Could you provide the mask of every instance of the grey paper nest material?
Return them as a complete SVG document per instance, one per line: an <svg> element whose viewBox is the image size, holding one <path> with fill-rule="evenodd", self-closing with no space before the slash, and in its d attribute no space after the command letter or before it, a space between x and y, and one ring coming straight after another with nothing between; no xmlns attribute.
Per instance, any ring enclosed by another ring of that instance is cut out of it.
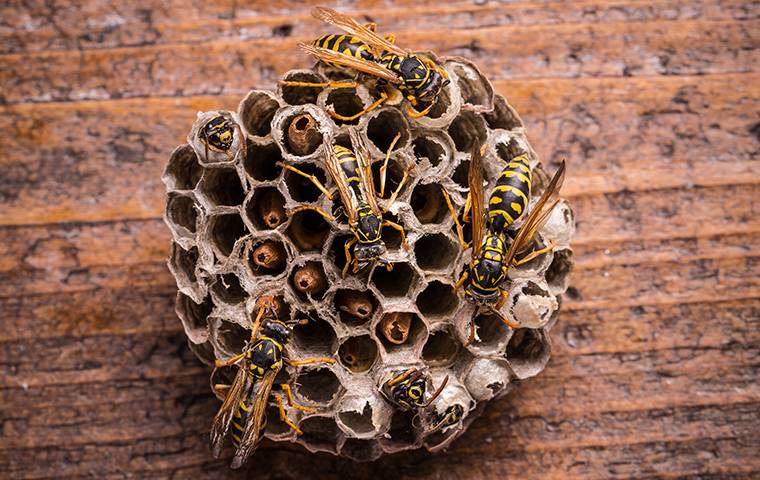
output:
<svg viewBox="0 0 760 480"><path fill-rule="evenodd" d="M527 140L519 116L470 62L457 58L441 59L452 80L429 116L414 120L405 116L404 105L384 106L350 123L333 121L325 108L349 116L372 102L371 93L361 86L357 90L284 87L275 92L255 90L249 93L232 116L241 126L248 146L244 150L236 133L232 156L207 151L198 136L199 128L220 112L200 113L187 142L173 151L163 178L168 190L165 219L174 237L168 266L178 282L177 311L194 351L206 364L238 354L248 336L256 301L264 293L282 299L289 318L311 318L317 321L295 328L294 338L287 348L291 357L336 356L335 365L286 368L300 403L319 408L317 413L288 412L304 432L298 437L271 414L266 437L296 442L313 451L325 451L361 460L421 446L434 450L447 446L481 412L486 401L509 393L515 382L537 375L545 366L552 351L548 333L555 320L573 260L569 242L574 230L573 213L563 200L539 233L537 243L557 242L555 250L509 272L512 281L503 313L525 326L513 332L491 314L475 315L479 340L464 347L475 308L454 294L453 286L471 254L460 252L451 216L440 189L449 191L460 215L467 195L468 154L475 143L487 143L485 175L491 188L504 163L508 145L515 141L529 152L535 173L533 203L548 180ZM308 112L316 122L318 132L348 146L347 126L353 123L370 146L376 173L395 134L402 134L392 153L388 191L396 187L406 164L416 164L411 178L388 216L404 226L411 249L403 250L398 233L387 227L382 234L396 267L389 273L382 267L342 278L343 245L351 236L344 219L331 225L315 212L303 211L288 219L285 210L307 202L335 213L340 200L331 201L304 178L275 165L282 160L317 176L333 192L335 187L323 170L321 138L312 149L294 149L288 131L294 118ZM450 382L431 408L440 413L455 404L464 410L463 423L425 436L412 414L395 411L377 389L388 372L412 366L428 370L435 386L448 374ZM329 72L319 68L287 72L285 79L315 82L329 78ZM397 331L388 338L382 332L387 322L396 322Z"/></svg>

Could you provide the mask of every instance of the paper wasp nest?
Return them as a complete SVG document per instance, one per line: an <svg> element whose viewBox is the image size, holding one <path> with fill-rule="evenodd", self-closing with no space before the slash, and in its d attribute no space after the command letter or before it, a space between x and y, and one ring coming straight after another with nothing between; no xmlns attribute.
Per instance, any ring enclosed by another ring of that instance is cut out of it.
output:
<svg viewBox="0 0 760 480"><path fill-rule="evenodd" d="M515 383L542 372L552 348L548 333L555 320L573 260L569 242L574 230L573 212L564 200L538 234L537 245L555 241L555 250L509 272L512 281L503 313L525 326L513 332L493 315L483 314L474 317L479 339L465 347L475 309L454 293L453 286L471 254L461 252L441 188L447 189L460 215L467 195L468 154L474 144L488 143L484 159L489 192L503 166L509 142L516 142L529 151L534 172L533 203L549 179L528 143L519 116L470 62L458 58L440 59L452 80L428 116L414 120L405 115L405 105L382 106L353 122L334 121L325 110L330 109L351 116L373 102L368 89L279 87L277 91L251 90L232 115L245 133L247 148L242 149L236 132L232 156L204 149L198 130L219 112L199 113L187 143L174 149L163 177L168 190L165 218L173 237L169 267L179 286L176 308L193 350L206 364L238 354L247 340L257 298L268 293L285 302L288 318L313 318L311 323L294 327L294 338L285 348L290 357L335 356L336 364L284 368L300 403L318 408L316 413L288 412L304 433L298 437L280 421L274 408L269 412L268 439L297 442L312 451L325 451L361 460L421 446L434 450L444 447L461 434L489 400L509 393ZM386 216L405 226L410 250L402 249L398 232L386 227L382 234L395 267L389 272L382 266L342 278L345 242L351 237L344 215L332 226L314 211L301 211L289 219L286 210L307 202L338 215L339 195L332 202L305 178L275 165L283 161L318 177L332 192L336 188L320 163L323 156L322 136L329 135L348 147L348 125L355 125L370 147L376 178L386 150L397 133L401 135L391 155L386 196L397 186L407 165L415 166L393 209ZM378 392L378 384L389 371L412 366L429 371L434 389L448 375L448 386L430 408L440 414L455 404L464 411L464 421L429 435L413 414L396 411ZM333 74L319 65L313 70L290 71L283 79L322 83ZM290 137L308 127L307 112L317 124L312 146L295 145ZM386 338L383 325L395 326Z"/></svg>

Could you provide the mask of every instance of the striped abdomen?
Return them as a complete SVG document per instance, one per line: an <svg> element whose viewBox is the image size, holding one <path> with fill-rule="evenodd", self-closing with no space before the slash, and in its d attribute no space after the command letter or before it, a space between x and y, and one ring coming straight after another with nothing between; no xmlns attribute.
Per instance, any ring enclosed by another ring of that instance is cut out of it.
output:
<svg viewBox="0 0 760 480"><path fill-rule="evenodd" d="M241 399L236 412L232 420L231 431L233 443L236 449L240 447L240 442L243 436L250 411L252 407L252 402L248 403ZM254 449L258 447L263 438L263 435L267 425L267 418L265 413L261 423L259 426L259 431L256 437L257 441Z"/></svg>
<svg viewBox="0 0 760 480"><path fill-rule="evenodd" d="M332 34L334 35L325 35L312 42L313 46L330 50L349 56L373 62L375 59L368 46L358 38L350 35Z"/></svg>
<svg viewBox="0 0 760 480"><path fill-rule="evenodd" d="M495 233L501 233L518 219L527 208L531 190L531 171L528 161L528 153L523 153L511 159L500 175L489 199L489 214L490 230Z"/></svg>
<svg viewBox="0 0 760 480"><path fill-rule="evenodd" d="M334 145L334 151L341 169L349 186L355 195L359 204L364 203L364 199L361 187L361 180L359 176L359 166L355 154L349 149L339 145ZM352 208L348 204L345 208Z"/></svg>

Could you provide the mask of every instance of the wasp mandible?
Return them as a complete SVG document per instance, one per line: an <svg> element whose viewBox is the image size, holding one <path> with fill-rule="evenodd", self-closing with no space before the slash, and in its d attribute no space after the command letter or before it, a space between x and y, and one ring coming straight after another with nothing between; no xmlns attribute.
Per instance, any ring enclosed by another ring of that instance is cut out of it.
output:
<svg viewBox="0 0 760 480"><path fill-rule="evenodd" d="M273 396L278 406L281 420L300 435L300 430L287 416L281 395L271 395L276 376L285 363L292 366L319 363L335 363L333 358L315 358L299 360L291 360L284 356L283 351L292 334L292 328L277 318L272 297L266 297L259 300L260 306L257 316L253 323L250 339L241 353L225 361L216 360L216 369L238 363L238 370L231 385L213 384L215 393L226 392L223 403L213 421L211 435L211 444L214 457L218 458L225 437L232 425L231 434L236 451L231 464L231 468L239 468L256 449L263 438L266 426L266 410L270 396ZM289 406L305 412L312 412L316 409L299 405L294 401L290 385L285 383L278 386L284 393Z"/></svg>
<svg viewBox="0 0 760 480"><path fill-rule="evenodd" d="M542 226L559 200L557 196L564 180L565 165L563 161L542 195L524 221L508 248L509 236L506 229L520 218L528 207L532 180L527 152L512 152L510 160L500 174L489 198L487 220L484 210L482 151L481 147L474 147L468 176L469 192L468 202L465 208L465 217L468 205L471 209L472 241L472 254L470 263L455 286L457 291L464 285L465 298L476 305L487 306L506 324L512 328L519 328L519 324L507 318L499 312L507 297L507 292L501 285L506 281L509 268L524 264L554 248L553 244L532 252L520 260L516 259L517 254L525 252L532 241L537 230ZM457 223L457 231L462 248L468 248L462 236L462 227ZM468 344L474 339L474 323L471 322ZM456 221L456 214L446 194L446 200Z"/></svg>
<svg viewBox="0 0 760 480"><path fill-rule="evenodd" d="M404 95L410 104L407 109L407 114L414 119L427 115L437 100L442 90L450 81L447 72L426 56L395 46L395 35L389 35L384 38L378 35L374 23L363 25L350 17L328 8L317 7L311 12L315 18L343 29L347 34L325 35L315 40L311 44L299 43L300 48L329 65L353 69L376 78L379 97L374 103L353 116L344 116L331 111L330 116L343 121L351 121L373 110L389 99L397 91ZM313 87L356 88L357 81L318 83L283 81L282 85Z"/></svg>

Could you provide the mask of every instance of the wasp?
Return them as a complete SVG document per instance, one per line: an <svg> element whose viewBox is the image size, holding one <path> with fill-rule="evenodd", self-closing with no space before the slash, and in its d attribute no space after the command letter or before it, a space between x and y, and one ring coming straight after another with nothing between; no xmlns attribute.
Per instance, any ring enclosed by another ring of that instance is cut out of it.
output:
<svg viewBox="0 0 760 480"><path fill-rule="evenodd" d="M400 92L410 102L406 113L414 119L427 115L437 100L442 90L450 81L447 72L426 56L395 46L395 35L389 35L384 38L378 35L374 23L363 25L350 17L328 8L317 7L312 11L313 17L340 28L348 34L335 34L322 36L310 44L299 43L300 48L329 65L352 69L376 78L379 98L367 108L352 116L344 116L332 111L329 114L338 120L351 121L373 110L396 94L394 90ZM357 82L336 82L318 83L283 81L283 85L313 87L356 88Z"/></svg>
<svg viewBox="0 0 760 480"><path fill-rule="evenodd" d="M241 145L245 148L245 143L240 126L236 123L230 115L222 113L216 116L204 124L199 131L199 137L203 143L205 148L205 157L208 161L208 151L221 152L226 154L230 160L234 156L234 152L231 151L234 141L235 130L239 133Z"/></svg>
<svg viewBox="0 0 760 480"><path fill-rule="evenodd" d="M557 196L564 180L565 165L563 161L542 195L524 221L513 239L507 231L525 212L529 202L532 178L527 153L510 150L511 158L500 174L489 198L487 216L484 211L482 148L474 147L468 175L469 196L465 211L471 207L472 251L471 261L454 287L456 292L464 285L464 293L467 300L479 306L488 306L504 323L512 328L519 328L519 324L507 318L499 312L507 298L507 292L501 285L506 281L509 268L524 264L553 249L553 244L532 252L518 261L516 256L525 252L532 241L536 232L543 224L559 200ZM461 226L457 223L457 231L462 248L468 248L463 239ZM474 323L471 323L468 344L474 339ZM448 205L455 220L456 215L449 199L446 195Z"/></svg>
<svg viewBox="0 0 760 480"><path fill-rule="evenodd" d="M332 140L325 138L324 148L326 157L324 162L326 169L336 186L353 236L344 246L346 261L343 271L344 277L348 271L349 265L353 265L353 274L377 262L385 265L389 271L393 264L381 257L387 252L382 238L382 227L390 227L400 232L404 248L408 248L403 226L383 218L383 214L390 209L408 177L412 167L406 169L399 184L389 198L384 209L380 209L377 202L377 195L372 178L370 153L364 141L354 128L349 128L349 134L353 150L340 145L333 145ZM289 216L301 210L314 210L329 221L335 221L334 217L318 207L310 205L303 205L289 211ZM381 169L381 196L384 195L385 175L391 151L400 136L396 135L386 154L385 162ZM315 177L288 165L282 165L287 168L307 177L332 199L332 195L326 189Z"/></svg>
<svg viewBox="0 0 760 480"><path fill-rule="evenodd" d="M256 449L263 438L267 423L266 410L270 397L274 397L279 409L280 419L298 434L302 434L300 430L287 416L281 395L272 395L272 389L277 375L284 363L293 366L317 363L335 363L333 358L315 358L299 360L288 359L283 351L292 334L292 328L278 319L274 307L274 299L267 297L261 300L258 314L253 323L250 339L241 353L225 361L216 361L216 369L237 363L238 369L231 385L213 384L215 393L226 392L223 403L213 421L211 433L211 444L214 457L218 458L226 435L232 426L231 436L236 450L231 464L231 468L239 468ZM290 385L285 383L278 385L286 397L289 406L304 412L312 412L316 409L299 405L294 401ZM263 317L269 311L269 317Z"/></svg>
<svg viewBox="0 0 760 480"><path fill-rule="evenodd" d="M395 406L404 411L409 411L428 408L441 393L448 382L448 375L442 382L438 388L426 402L425 397L428 382L430 378L422 371L413 367L406 370L392 371L389 375L389 379L382 383L380 390L384 397Z"/></svg>

